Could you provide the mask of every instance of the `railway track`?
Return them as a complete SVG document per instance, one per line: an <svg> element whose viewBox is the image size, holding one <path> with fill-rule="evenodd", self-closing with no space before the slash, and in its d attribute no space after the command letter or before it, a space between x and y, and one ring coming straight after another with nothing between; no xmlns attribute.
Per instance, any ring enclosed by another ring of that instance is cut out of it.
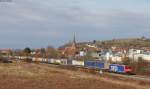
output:
<svg viewBox="0 0 150 89"><path fill-rule="evenodd" d="M75 71L80 71L94 74L99 74L99 70L95 69L91 69L82 67L77 66L79 67L65 65L53 65L52 63L53 66L64 69ZM132 75L118 74L114 73L104 72L103 75L106 75L104 74L109 75L119 77L131 79L136 80L146 81L150 82L150 77L146 76L136 75Z"/></svg>
<svg viewBox="0 0 150 89"><path fill-rule="evenodd" d="M130 76L125 76L131 78L138 80L149 81L150 81L150 77L137 75L134 75Z"/></svg>
<svg viewBox="0 0 150 89"><path fill-rule="evenodd" d="M119 74L111 73L107 73L108 75L120 77L128 78L129 80L129 78L135 80L147 81L150 82L150 77L146 76L136 75L131 75Z"/></svg>

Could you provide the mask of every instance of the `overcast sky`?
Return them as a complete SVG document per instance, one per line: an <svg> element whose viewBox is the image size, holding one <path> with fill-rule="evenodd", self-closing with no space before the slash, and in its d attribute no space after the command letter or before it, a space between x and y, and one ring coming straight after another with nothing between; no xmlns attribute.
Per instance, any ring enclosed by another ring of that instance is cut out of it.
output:
<svg viewBox="0 0 150 89"><path fill-rule="evenodd" d="M0 48L16 48L33 47L31 48L46 47L47 45L51 45L57 47L73 39L74 32L76 33L76 37L77 41L86 41L112 39L121 38L138 37L143 36L150 37L150 0L12 0L12 2L0 2Z"/></svg>

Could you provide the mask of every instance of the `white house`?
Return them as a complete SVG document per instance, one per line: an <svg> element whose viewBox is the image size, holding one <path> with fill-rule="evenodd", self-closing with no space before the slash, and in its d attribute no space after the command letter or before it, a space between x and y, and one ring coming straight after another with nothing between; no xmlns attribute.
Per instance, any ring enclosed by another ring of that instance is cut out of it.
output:
<svg viewBox="0 0 150 89"><path fill-rule="evenodd" d="M137 50L133 49L135 50L131 49L129 51L129 55L128 55L130 59L135 60L133 61L138 61L139 58L142 58L143 60L150 61L150 53L149 52L145 52L142 50Z"/></svg>

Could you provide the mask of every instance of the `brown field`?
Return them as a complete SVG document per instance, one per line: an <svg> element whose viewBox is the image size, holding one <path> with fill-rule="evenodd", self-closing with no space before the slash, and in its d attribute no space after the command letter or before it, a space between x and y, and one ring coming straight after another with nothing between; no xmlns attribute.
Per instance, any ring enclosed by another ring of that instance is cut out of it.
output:
<svg viewBox="0 0 150 89"><path fill-rule="evenodd" d="M52 65L46 64L41 64L27 63L23 63L17 62L19 63L6 64L0 63L0 89L150 89L150 83L145 82L143 81L139 81L127 79L125 79L109 76L98 75L94 75L90 73L87 73L79 71L73 71L60 68Z"/></svg>

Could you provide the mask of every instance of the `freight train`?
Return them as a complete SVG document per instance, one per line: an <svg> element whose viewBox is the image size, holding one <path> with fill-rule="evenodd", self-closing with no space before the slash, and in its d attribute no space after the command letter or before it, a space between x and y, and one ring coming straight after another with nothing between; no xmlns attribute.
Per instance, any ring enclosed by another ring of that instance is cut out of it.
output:
<svg viewBox="0 0 150 89"><path fill-rule="evenodd" d="M41 58L35 59L37 58L32 58L33 63L34 62L38 61L39 62L43 62L51 64L67 65L69 65L83 67L93 69L106 70L110 72L119 73L132 73L132 71L131 67L130 67L127 65L114 64L110 64L110 63L98 60L83 60L85 61L77 60L62 59L55 59L51 58L47 59Z"/></svg>

